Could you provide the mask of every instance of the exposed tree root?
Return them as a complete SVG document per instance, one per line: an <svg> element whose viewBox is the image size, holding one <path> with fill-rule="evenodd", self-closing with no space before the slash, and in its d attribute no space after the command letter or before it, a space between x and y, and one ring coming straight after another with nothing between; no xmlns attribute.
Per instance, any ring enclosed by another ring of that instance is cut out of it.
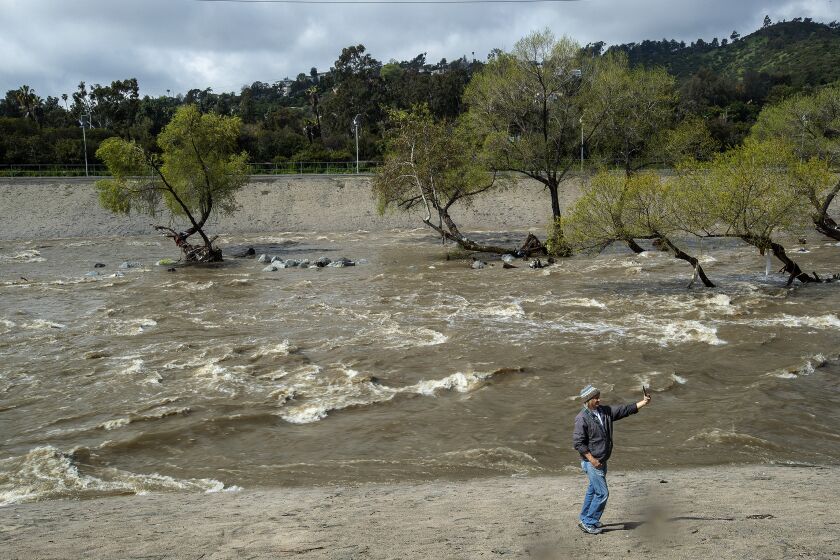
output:
<svg viewBox="0 0 840 560"><path fill-rule="evenodd" d="M187 240L190 235L195 232L177 232L173 229L166 226L154 225L155 230L166 232L164 235L173 239L176 244L182 251L184 260L188 262L204 263L215 262L219 262L223 261L221 249L216 248L212 245L218 236L209 239L202 234L206 241L204 245L196 245L190 244Z"/></svg>

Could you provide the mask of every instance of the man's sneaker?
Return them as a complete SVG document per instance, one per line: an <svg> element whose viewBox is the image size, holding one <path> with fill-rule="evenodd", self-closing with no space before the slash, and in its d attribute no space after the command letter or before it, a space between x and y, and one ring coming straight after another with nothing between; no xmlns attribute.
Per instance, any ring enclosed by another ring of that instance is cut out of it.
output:
<svg viewBox="0 0 840 560"><path fill-rule="evenodd" d="M594 535L602 534L602 529L596 526L586 524L579 520L578 526L583 532Z"/></svg>

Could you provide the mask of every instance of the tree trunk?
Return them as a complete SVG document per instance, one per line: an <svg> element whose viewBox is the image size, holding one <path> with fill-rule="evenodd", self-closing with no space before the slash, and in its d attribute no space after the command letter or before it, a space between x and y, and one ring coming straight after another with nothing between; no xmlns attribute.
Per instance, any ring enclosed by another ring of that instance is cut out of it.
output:
<svg viewBox="0 0 840 560"><path fill-rule="evenodd" d="M550 236L550 243L552 247L552 255L558 257L570 257L573 253L572 247L566 242L562 226L562 216L559 199L559 182L551 178L543 181L549 191L551 199L552 215L552 228Z"/></svg>
<svg viewBox="0 0 840 560"><path fill-rule="evenodd" d="M546 185L549 191L551 200L552 215L555 220L561 217L561 212L559 200L559 186L556 182L552 181L547 181Z"/></svg>
<svg viewBox="0 0 840 560"><path fill-rule="evenodd" d="M628 246L634 253L638 254L644 252L644 250L634 239L629 237L622 238Z"/></svg>
<svg viewBox="0 0 840 560"><path fill-rule="evenodd" d="M716 287L714 283L707 277L702 267L699 263L698 259L684 252L670 240L667 236L659 235L659 239L674 253L675 258L683 260L691 264L694 269L696 274L702 282L704 286L712 288ZM694 280L692 278L692 285Z"/></svg>
<svg viewBox="0 0 840 560"><path fill-rule="evenodd" d="M840 229L835 221L826 213L814 218L815 229L820 233L840 242Z"/></svg>
<svg viewBox="0 0 840 560"><path fill-rule="evenodd" d="M831 238L840 241L840 230L835 220L831 218L828 214L829 207L840 190L840 179L821 202L812 199L812 203L817 207L818 212L814 217L813 221L818 232Z"/></svg>
<svg viewBox="0 0 840 560"><path fill-rule="evenodd" d="M184 258L187 262L223 262L221 249L214 248L212 244L216 237L209 239L200 228L198 231L204 242L204 246L190 244L187 240L193 232L189 230L186 232L177 232L171 228L164 226L157 225L153 226L156 230L168 232L165 235L172 238L176 244L182 251Z"/></svg>
<svg viewBox="0 0 840 560"><path fill-rule="evenodd" d="M821 280L802 271L798 265L798 264L788 257L783 246L771 241L770 244L772 252L785 266L784 271L790 274L787 284L788 286L792 284L794 279L798 279L799 281L804 283L815 282L821 282Z"/></svg>
<svg viewBox="0 0 840 560"><path fill-rule="evenodd" d="M489 245L485 245L479 244L459 234L454 234L447 230L433 223L427 219L423 219L423 222L447 240L454 242L467 251L492 253L501 254L515 254L515 249L508 248Z"/></svg>
<svg viewBox="0 0 840 560"><path fill-rule="evenodd" d="M740 237L746 242L758 248L763 251L769 247L775 257L781 261L784 265L783 271L790 275L787 284L789 287L795 279L803 283L822 282L818 277L809 275L801 270L797 263L787 256L786 252L783 246L766 238L760 238L746 235Z"/></svg>

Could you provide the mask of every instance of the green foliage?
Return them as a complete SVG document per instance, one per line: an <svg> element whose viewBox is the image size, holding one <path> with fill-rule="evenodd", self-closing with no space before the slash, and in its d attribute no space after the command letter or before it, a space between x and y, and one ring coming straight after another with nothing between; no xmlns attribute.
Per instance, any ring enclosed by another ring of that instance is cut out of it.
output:
<svg viewBox="0 0 840 560"><path fill-rule="evenodd" d="M238 118L209 114L201 115L195 106L185 106L180 108L158 138L161 156L150 154L135 142L114 137L104 141L96 154L107 166L113 177L96 182L100 203L109 210L121 213L139 212L153 215L158 211L161 201L174 214L204 220L214 211L228 213L235 210L235 192L247 182L247 154L235 152L241 123Z"/></svg>
<svg viewBox="0 0 840 560"><path fill-rule="evenodd" d="M439 217L439 212L444 212L457 201L469 202L470 198L489 189L495 182L476 155L475 141L467 124L434 120L427 106L416 106L409 111L399 110L390 110L384 162L371 182L378 209L382 213L391 208L407 210L419 205L426 209L427 217Z"/></svg>
<svg viewBox="0 0 840 560"><path fill-rule="evenodd" d="M705 233L714 232L721 235L733 235L769 241L779 230L793 230L810 225L812 209L808 193L827 184L830 178L825 162L815 159L800 162L790 144L781 140L760 141L748 139L744 145L719 155L708 164L689 164L682 168L678 184L681 206L678 216L688 223L688 216L697 223L690 224L695 231L702 228Z"/></svg>
<svg viewBox="0 0 840 560"><path fill-rule="evenodd" d="M581 71L586 61L580 55L580 46L567 36L557 40L549 30L527 35L516 43L511 53L501 53L487 64L482 71L473 77L464 94L472 125L483 138L484 150L495 169L514 170L543 177L555 174L578 155L580 118L591 80L591 73Z"/></svg>
<svg viewBox="0 0 840 560"><path fill-rule="evenodd" d="M662 151L666 163L673 165L678 164L686 160L692 160L705 161L711 158L718 150L719 146L712 136L706 123L703 119L695 116L689 116L681 121L673 128L666 130L663 136Z"/></svg>
<svg viewBox="0 0 840 560"><path fill-rule="evenodd" d="M753 136L759 140L785 138L790 142L798 157L803 158L817 157L826 161L834 167L840 166L840 84L823 88L812 94L800 94L774 105L766 107L761 113L752 131Z"/></svg>
<svg viewBox="0 0 840 560"><path fill-rule="evenodd" d="M761 247L769 247L770 241L781 230L796 231L811 224L813 208L808 200L816 189L823 190L832 177L825 162L815 158L800 162L790 144L779 140L759 141L749 139L744 145L716 156L709 162L686 160L679 165L676 179L664 180L656 173L646 172L630 175L613 172L600 172L593 177L589 187L566 216L565 232L570 242L579 249L597 249L619 239L670 236L677 232L703 236L732 236L748 238Z"/></svg>
<svg viewBox="0 0 840 560"><path fill-rule="evenodd" d="M629 174L644 165L662 159L664 134L672 124L677 98L674 78L661 69L630 68L624 53L611 53L598 60L592 83L585 105L584 123L595 129L591 139L591 150L607 163L619 165Z"/></svg>
<svg viewBox="0 0 840 560"><path fill-rule="evenodd" d="M552 220L548 228L547 239L546 237L545 246L549 256L558 257L567 257L572 255L572 249L564 234L564 226L562 217L557 217Z"/></svg>
<svg viewBox="0 0 840 560"><path fill-rule="evenodd" d="M641 172L629 176L623 172L601 171L592 177L589 186L568 213L565 222L565 232L571 245L580 250L599 249L614 241L670 233L674 229L669 211L671 200L671 190L668 185L662 182L658 174L653 172Z"/></svg>
<svg viewBox="0 0 840 560"><path fill-rule="evenodd" d="M791 83L799 87L805 84L827 84L840 79L840 28L816 22L790 21L773 24L723 46L714 46L710 43L699 41L689 46L672 40L648 41L615 46L610 49L627 52L631 65L643 65L647 67L662 67L682 81L705 67L716 74L736 78L744 77L749 72L774 76L789 76Z"/></svg>

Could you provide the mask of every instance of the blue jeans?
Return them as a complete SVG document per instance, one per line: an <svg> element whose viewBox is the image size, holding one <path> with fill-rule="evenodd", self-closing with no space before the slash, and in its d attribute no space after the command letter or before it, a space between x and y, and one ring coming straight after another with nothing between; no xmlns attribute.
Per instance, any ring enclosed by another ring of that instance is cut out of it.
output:
<svg viewBox="0 0 840 560"><path fill-rule="evenodd" d="M583 470L588 476L589 484L584 499L580 516L581 522L588 525L595 525L600 519L605 509L609 495L609 492L606 479L607 467L606 463L602 463L601 468L595 468L589 461L582 461L581 465Z"/></svg>

